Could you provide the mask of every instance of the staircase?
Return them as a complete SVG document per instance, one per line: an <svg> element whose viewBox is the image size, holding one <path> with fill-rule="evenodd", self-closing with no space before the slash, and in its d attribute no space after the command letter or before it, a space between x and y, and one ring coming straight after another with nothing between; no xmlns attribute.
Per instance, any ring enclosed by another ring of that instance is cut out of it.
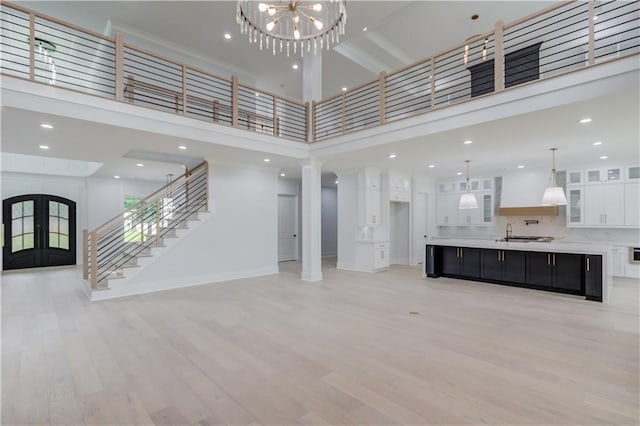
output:
<svg viewBox="0 0 640 426"><path fill-rule="evenodd" d="M208 213L208 194L209 188L208 163L204 162L172 181L157 191L92 231L83 230L83 276L92 300L102 298L96 297L96 292L107 291L131 278L165 251L179 238L194 230Z"/></svg>

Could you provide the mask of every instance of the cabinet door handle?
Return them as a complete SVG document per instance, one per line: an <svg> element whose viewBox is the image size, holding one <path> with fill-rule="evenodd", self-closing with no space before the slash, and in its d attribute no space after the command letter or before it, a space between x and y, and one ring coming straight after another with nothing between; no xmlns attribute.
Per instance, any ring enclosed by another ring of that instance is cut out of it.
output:
<svg viewBox="0 0 640 426"><path fill-rule="evenodd" d="M463 258L463 248L460 248L460 257Z"/></svg>
<svg viewBox="0 0 640 426"><path fill-rule="evenodd" d="M589 272L590 268L590 259L588 256L586 259L586 271Z"/></svg>
<svg viewBox="0 0 640 426"><path fill-rule="evenodd" d="M553 266L557 265L556 264L556 256L557 255L553 254Z"/></svg>
<svg viewBox="0 0 640 426"><path fill-rule="evenodd" d="M551 258L550 260L551 255L549 253L548 256L548 260L547 258L548 262L548 266L550 266L551 262Z"/></svg>
<svg viewBox="0 0 640 426"><path fill-rule="evenodd" d="M605 213L604 218L604 223L607 224L607 216Z"/></svg>
<svg viewBox="0 0 640 426"><path fill-rule="evenodd" d="M505 259L505 253L506 252L502 251L502 260L504 263Z"/></svg>
<svg viewBox="0 0 640 426"><path fill-rule="evenodd" d="M498 261L500 261L501 260L500 251L497 251Z"/></svg>

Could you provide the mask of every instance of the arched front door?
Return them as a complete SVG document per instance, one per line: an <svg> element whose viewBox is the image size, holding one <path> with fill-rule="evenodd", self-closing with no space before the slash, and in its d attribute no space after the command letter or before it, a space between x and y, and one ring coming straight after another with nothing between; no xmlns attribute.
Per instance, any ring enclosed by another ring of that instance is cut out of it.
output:
<svg viewBox="0 0 640 426"><path fill-rule="evenodd" d="M76 264L76 202L60 197L51 195L34 194L36 195L24 195L10 198L3 201L4 238L3 256L3 270Z"/></svg>

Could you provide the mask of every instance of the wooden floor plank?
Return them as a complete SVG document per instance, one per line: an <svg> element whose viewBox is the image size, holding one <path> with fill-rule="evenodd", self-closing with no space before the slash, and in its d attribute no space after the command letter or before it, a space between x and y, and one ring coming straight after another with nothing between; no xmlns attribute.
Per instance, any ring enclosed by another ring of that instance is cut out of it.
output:
<svg viewBox="0 0 640 426"><path fill-rule="evenodd" d="M232 425L414 424L455 425L478 424L564 425L639 424L640 327L637 283L624 282L619 296L615 284L611 306L590 302L571 296L449 279L423 279L417 267L395 266L389 272L370 274L342 271L325 263L322 283L300 282L300 263L282 263L280 274L93 303L85 300L78 268L57 268L7 273L2 276L2 424L167 424Z"/></svg>

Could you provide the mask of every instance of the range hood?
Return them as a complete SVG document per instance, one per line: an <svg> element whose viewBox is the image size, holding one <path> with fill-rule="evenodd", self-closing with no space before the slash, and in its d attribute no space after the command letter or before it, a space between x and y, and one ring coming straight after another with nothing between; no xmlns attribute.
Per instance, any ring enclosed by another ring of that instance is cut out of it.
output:
<svg viewBox="0 0 640 426"><path fill-rule="evenodd" d="M558 212L558 206L542 206L541 203L548 177L548 173L539 171L531 172L523 171L519 173L505 174L502 178L502 188L499 215L504 216L557 216Z"/></svg>

